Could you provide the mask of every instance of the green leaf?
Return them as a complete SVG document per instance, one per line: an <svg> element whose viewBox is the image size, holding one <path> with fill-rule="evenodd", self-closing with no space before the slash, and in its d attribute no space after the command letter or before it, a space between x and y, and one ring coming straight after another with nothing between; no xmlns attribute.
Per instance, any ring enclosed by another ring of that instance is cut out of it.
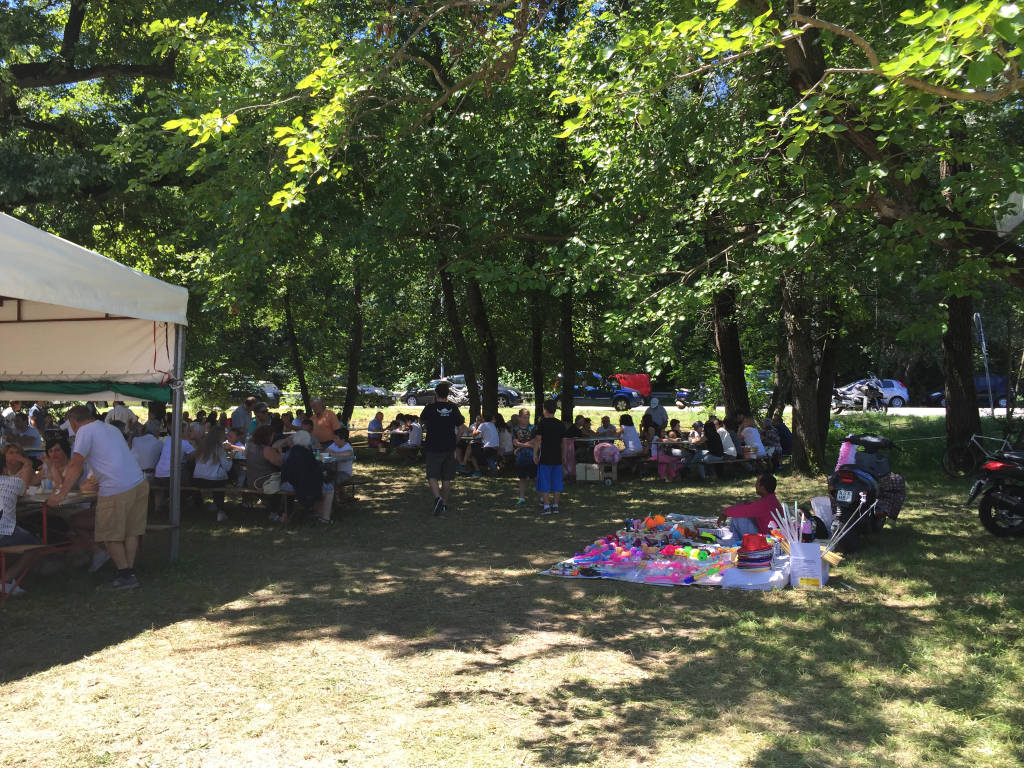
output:
<svg viewBox="0 0 1024 768"><path fill-rule="evenodd" d="M720 0L717 7L717 13L724 13L730 10L737 4L738 0Z"/></svg>

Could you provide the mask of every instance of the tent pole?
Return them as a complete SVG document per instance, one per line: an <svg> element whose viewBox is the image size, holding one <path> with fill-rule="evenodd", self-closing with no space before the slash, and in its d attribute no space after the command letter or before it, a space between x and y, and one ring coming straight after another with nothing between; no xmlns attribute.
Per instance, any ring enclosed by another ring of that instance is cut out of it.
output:
<svg viewBox="0 0 1024 768"><path fill-rule="evenodd" d="M169 558L172 562L177 559L179 552L179 533L181 517L181 488L182 452L181 444L182 432L184 359L185 329L184 325L176 325L174 352L172 391L171 457L169 499L170 547Z"/></svg>

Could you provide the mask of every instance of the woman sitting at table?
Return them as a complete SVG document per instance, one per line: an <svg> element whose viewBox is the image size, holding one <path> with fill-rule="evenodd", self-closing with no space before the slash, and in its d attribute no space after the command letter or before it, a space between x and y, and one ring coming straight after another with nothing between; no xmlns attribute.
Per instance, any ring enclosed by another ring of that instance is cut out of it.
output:
<svg viewBox="0 0 1024 768"><path fill-rule="evenodd" d="M282 489L293 493L305 513L311 513L316 521L327 524L331 523L331 512L334 494L334 484L323 480L323 466L313 454L314 442L311 434L301 430L293 436L293 444L286 456L281 467ZM283 517L281 522L290 522Z"/></svg>
<svg viewBox="0 0 1024 768"><path fill-rule="evenodd" d="M335 460L335 484L340 485L351 479L353 472L353 466L355 458L354 450L349 443L349 429L341 427L335 431L332 443L328 446L327 451Z"/></svg>
<svg viewBox="0 0 1024 768"><path fill-rule="evenodd" d="M653 449L654 439L659 433L657 427L649 414L644 414L641 419L640 425L638 431L642 444L652 449L650 454L653 459L656 455ZM627 414L623 414L629 418L632 425L632 417ZM620 426L622 421L620 416Z"/></svg>
<svg viewBox="0 0 1024 768"><path fill-rule="evenodd" d="M83 503L69 516L70 528L68 535L77 548L90 550L91 561L88 569L90 573L97 571L109 559L109 554L94 540L95 522L95 509L91 503ZM58 489L62 487L71 452L70 447L66 440L61 439L47 444L43 464L38 473L37 477L40 482L44 480L52 482L54 488ZM70 490L94 494L98 489L98 482L94 476L86 476L89 470L85 470Z"/></svg>
<svg viewBox="0 0 1024 768"><path fill-rule="evenodd" d="M383 412L377 412L372 420L368 421L367 432L368 447L373 450L377 450L380 453L384 453L386 449L383 444L383 420L384 416Z"/></svg>
<svg viewBox="0 0 1024 768"><path fill-rule="evenodd" d="M746 450L744 452L744 457L757 459L764 458L767 454L759 432L753 419L750 415L745 415L740 426L739 436L742 444Z"/></svg>
<svg viewBox="0 0 1024 768"><path fill-rule="evenodd" d="M22 546L42 543L31 532L17 525L17 500L29 486L32 478L32 464L20 454L13 454L13 458L8 462L6 452L0 455L0 546ZM0 585L0 591L8 595L17 595L25 592L16 583L25 571L37 562L40 556L37 552L30 551L17 558L6 570L7 582Z"/></svg>
<svg viewBox="0 0 1024 768"><path fill-rule="evenodd" d="M192 475L192 484L201 488L210 488L223 487L227 482L233 461L225 455L223 430L218 426L213 426L202 439L193 454L194 463ZM225 496L223 492L212 493L213 502L207 505L208 511L217 513L217 522L224 522L228 520L224 507Z"/></svg>
<svg viewBox="0 0 1024 768"><path fill-rule="evenodd" d="M406 414L404 418L407 435L405 441L396 448L397 453L402 457L407 459L414 460L418 457L422 444L422 427L418 422L418 417L412 414Z"/></svg>
<svg viewBox="0 0 1024 768"><path fill-rule="evenodd" d="M624 457L633 456L638 456L643 454L643 440L641 435L634 426L632 416L628 414L622 414L619 419L619 428L616 436L623 442L624 448L619 454ZM652 431L652 440L655 433L654 428L649 416L644 416L641 423L642 427L645 419L649 424L649 427Z"/></svg>
<svg viewBox="0 0 1024 768"><path fill-rule="evenodd" d="M290 440L285 438L275 442L272 428L269 424L258 427L246 445L247 487L255 489L259 489L266 478L275 473L279 472L284 460L283 448L290 444Z"/></svg>

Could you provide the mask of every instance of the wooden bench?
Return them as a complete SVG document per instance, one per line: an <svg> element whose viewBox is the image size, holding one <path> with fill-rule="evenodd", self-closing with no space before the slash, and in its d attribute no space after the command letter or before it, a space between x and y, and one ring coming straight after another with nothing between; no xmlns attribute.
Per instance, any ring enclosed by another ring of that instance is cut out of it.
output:
<svg viewBox="0 0 1024 768"><path fill-rule="evenodd" d="M40 556L64 552L75 547L69 542L60 542L58 543L49 543L14 545L0 547L0 607L4 606L11 595L32 568L27 568L15 581L9 592L7 585L7 556L21 556L31 553L35 553Z"/></svg>
<svg viewBox="0 0 1024 768"><path fill-rule="evenodd" d="M190 493L209 494L223 493L227 496L267 498L279 497L283 499L283 513L288 514L291 502L295 497L294 492L283 490L273 493L269 493L252 488L229 485L210 487L201 487L182 483L181 491ZM346 498L355 499L355 487L373 482L368 478L354 476L345 482L335 485L335 500Z"/></svg>

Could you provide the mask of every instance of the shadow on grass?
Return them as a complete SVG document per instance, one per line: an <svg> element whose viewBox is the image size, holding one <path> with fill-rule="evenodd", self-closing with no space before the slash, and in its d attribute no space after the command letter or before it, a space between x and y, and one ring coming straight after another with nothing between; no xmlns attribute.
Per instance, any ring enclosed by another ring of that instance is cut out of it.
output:
<svg viewBox="0 0 1024 768"><path fill-rule="evenodd" d="M514 703L529 713L537 727L519 742L545 765L585 765L610 752L639 760L664 739L683 740L714 733L724 725L771 736L752 758L751 765L844 765L844 755L908 730L893 714L920 703L1019 724L1022 711L996 701L996 688L1022 682L1017 670L994 670L999 651L1018 643L1016 620L1024 613L1019 544L963 534L963 512L946 497L949 488L913 488L909 512L884 537L841 571L839 579L859 590L768 594L554 579L537 572L642 511L716 513L725 500L748 497L748 478L710 488L629 481L610 488L580 485L570 489L560 518L538 519L533 507L513 511L514 479L459 480L448 517L431 518L429 493L409 467L376 466L372 492L332 528L283 531L262 527L216 529L199 520L185 530L184 559L173 566L158 566L152 551L138 593L101 596L77 587L73 599L45 589L39 605L5 615L8 652L2 678L9 680L70 661L154 628L199 616L222 626L224 646L267 646L315 636L364 643L397 658L439 650L471 651L460 672L467 685L433 692L419 706L442 708L487 697ZM524 692L474 686L477 675L513 671L525 662L564 663L582 648L628 656L631 675L612 675L584 663L557 685ZM959 754L965 735L950 729L945 737L926 729L909 733L924 749ZM942 673L938 650L947 644L969 654L970 679ZM791 480L783 498L817 493L818 483ZM516 643L522 636L548 638L523 650ZM877 765L892 761L876 753Z"/></svg>

